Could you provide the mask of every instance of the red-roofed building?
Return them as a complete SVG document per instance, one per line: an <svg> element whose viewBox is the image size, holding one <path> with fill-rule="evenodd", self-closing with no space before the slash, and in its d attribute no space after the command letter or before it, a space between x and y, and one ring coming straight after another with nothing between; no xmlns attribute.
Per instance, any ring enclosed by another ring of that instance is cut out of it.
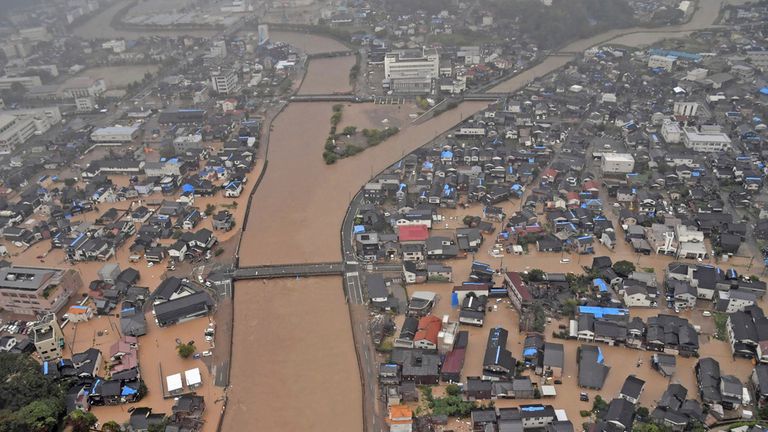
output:
<svg viewBox="0 0 768 432"><path fill-rule="evenodd" d="M442 327L442 321L437 317L433 315L428 315L423 317L419 320L418 329L414 337L414 348L429 349L437 349L438 335Z"/></svg>
<svg viewBox="0 0 768 432"><path fill-rule="evenodd" d="M530 304L533 298L525 283L518 272L507 272L504 276L504 285L508 292L509 297L513 305L519 310L521 310Z"/></svg>
<svg viewBox="0 0 768 432"><path fill-rule="evenodd" d="M547 168L542 174L542 181L546 181L551 183L555 181L559 172L556 169L552 168Z"/></svg>
<svg viewBox="0 0 768 432"><path fill-rule="evenodd" d="M398 239L401 244L424 244L429 236L429 231L427 225L403 225L398 228Z"/></svg>
<svg viewBox="0 0 768 432"><path fill-rule="evenodd" d="M457 348L446 354L441 370L441 380L448 382L460 382L461 378L461 374L464 364L466 349L464 348Z"/></svg>

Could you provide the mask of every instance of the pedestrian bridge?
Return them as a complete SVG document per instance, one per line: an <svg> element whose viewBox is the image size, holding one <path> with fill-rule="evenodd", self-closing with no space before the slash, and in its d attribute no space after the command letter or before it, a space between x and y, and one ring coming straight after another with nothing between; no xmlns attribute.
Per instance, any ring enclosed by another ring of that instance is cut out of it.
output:
<svg viewBox="0 0 768 432"><path fill-rule="evenodd" d="M271 265L244 267L240 267L233 272L233 280L262 279L299 277L306 276L315 276L342 275L344 270L344 265L340 262L327 262L323 263L289 264Z"/></svg>

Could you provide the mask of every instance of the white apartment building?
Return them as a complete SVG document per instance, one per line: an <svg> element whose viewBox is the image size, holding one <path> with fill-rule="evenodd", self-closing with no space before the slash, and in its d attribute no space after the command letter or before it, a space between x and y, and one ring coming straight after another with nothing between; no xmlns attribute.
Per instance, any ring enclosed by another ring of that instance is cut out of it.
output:
<svg viewBox="0 0 768 432"><path fill-rule="evenodd" d="M686 148L699 152L720 152L731 148L731 140L729 136L721 131L719 127L713 126L702 126L699 130L694 127L687 127L683 128L682 141Z"/></svg>
<svg viewBox="0 0 768 432"><path fill-rule="evenodd" d="M0 111L0 154L9 154L18 146L24 143L36 134L41 134L47 131L54 125L61 121L61 115L57 107L45 108L23 110L5 111Z"/></svg>
<svg viewBox="0 0 768 432"><path fill-rule="evenodd" d="M664 139L667 143L676 144L681 142L682 136L682 130L678 123L674 122L668 122L663 125L661 129L661 134Z"/></svg>
<svg viewBox="0 0 768 432"><path fill-rule="evenodd" d="M219 69L211 72L211 83L214 91L220 94L230 94L235 92L238 88L238 77L234 70L228 69Z"/></svg>
<svg viewBox="0 0 768 432"><path fill-rule="evenodd" d="M674 104L673 111L675 115L688 116L694 116L697 114L699 106L698 102L675 102Z"/></svg>
<svg viewBox="0 0 768 432"><path fill-rule="evenodd" d="M635 160L631 154L625 153L604 153L601 162L601 168L604 173L617 173L622 174L631 173L634 169Z"/></svg>

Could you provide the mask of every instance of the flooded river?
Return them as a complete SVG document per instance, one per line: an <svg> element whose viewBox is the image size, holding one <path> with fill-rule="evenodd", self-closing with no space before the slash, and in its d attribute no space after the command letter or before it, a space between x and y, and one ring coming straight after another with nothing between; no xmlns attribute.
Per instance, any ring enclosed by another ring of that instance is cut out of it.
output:
<svg viewBox="0 0 768 432"><path fill-rule="evenodd" d="M362 430L360 378L355 362L351 333L340 278L310 279L238 283L235 311L235 338L230 400L224 424L225 431L282 429L289 430L329 430L357 432ZM463 103L457 108L418 126L407 127L385 143L333 165L325 165L321 156L332 110L330 103L292 103L274 122L270 145L268 170L254 197L247 229L244 233L240 261L244 265L333 261L340 259L339 228L351 196L374 174L484 107L484 103ZM721 2L717 0L701 0L701 11L686 25L651 32L615 31L570 44L563 52L576 52L621 36L624 45L642 44L711 25L717 17ZM413 105L383 106L368 104L345 105L342 125L381 128L393 121L407 126L408 114L418 112ZM648 357L646 353L611 348L606 350L607 361L613 368L604 396L609 398L627 373L637 373L654 381L643 402L650 405L660 394L665 384L646 367L634 369L638 356ZM326 93L336 91L347 76L351 63L335 59L323 68L310 66L303 91ZM551 72L569 61L570 56L552 56L534 68L492 90L514 92L533 79ZM271 39L289 41L308 53L339 50L339 43L323 37L274 32ZM679 380L692 389L692 361L681 361ZM513 269L532 265L542 267L542 260L532 256L526 260L508 260L506 267ZM575 376L575 344L568 344L566 375ZM716 354L725 364L729 360L718 343L704 345L702 352ZM581 407L558 398L576 422ZM467 373L477 373L479 355L468 356ZM559 391L571 396L576 390L570 377ZM497 322L515 323L513 312L506 309ZM482 350L481 337L473 339L476 350ZM737 374L742 378L747 368L739 363Z"/></svg>

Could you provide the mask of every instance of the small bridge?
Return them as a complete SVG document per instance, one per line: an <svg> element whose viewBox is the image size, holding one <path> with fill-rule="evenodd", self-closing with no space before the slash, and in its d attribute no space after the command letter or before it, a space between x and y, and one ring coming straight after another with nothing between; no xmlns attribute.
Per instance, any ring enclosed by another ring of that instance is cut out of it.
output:
<svg viewBox="0 0 768 432"><path fill-rule="evenodd" d="M342 275L344 270L344 265L340 262L328 262L324 263L290 264L272 265L241 267L235 270L232 276L234 280L260 279L283 278L317 276Z"/></svg>
<svg viewBox="0 0 768 432"><path fill-rule="evenodd" d="M509 96L509 93L472 93L463 95L463 99L466 101L494 101Z"/></svg>
<svg viewBox="0 0 768 432"><path fill-rule="evenodd" d="M355 52L350 50L341 50L343 51L338 51L318 53L310 54L306 57L311 60L314 59L328 58L341 57L350 56L355 54Z"/></svg>
<svg viewBox="0 0 768 432"><path fill-rule="evenodd" d="M372 97L359 97L354 95L328 94L318 94L316 95L297 95L291 96L289 100L292 102L351 102L355 103L370 102L374 101Z"/></svg>

